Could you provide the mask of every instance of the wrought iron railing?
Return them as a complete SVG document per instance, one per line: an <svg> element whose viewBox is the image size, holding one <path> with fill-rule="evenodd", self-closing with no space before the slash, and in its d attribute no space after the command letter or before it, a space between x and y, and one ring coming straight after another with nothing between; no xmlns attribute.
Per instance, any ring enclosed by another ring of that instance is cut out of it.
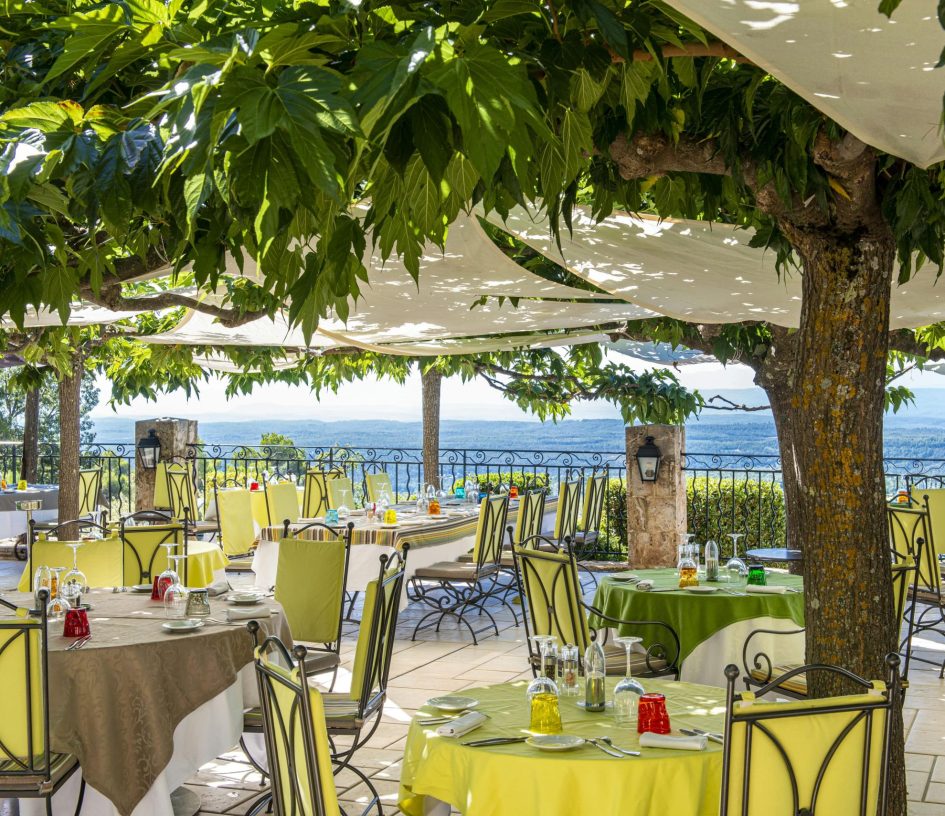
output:
<svg viewBox="0 0 945 816"><path fill-rule="evenodd" d="M780 546L784 540L784 511L780 457L771 455L687 452L684 456L690 529L700 541L715 537L727 553L729 533L744 533L740 546ZM382 470L388 473L399 499L414 498L429 479L424 472L421 448L308 447L198 444L190 446L187 455L198 488L206 495L225 478L239 483L285 476L300 481L309 467L340 470L351 479L357 493L363 496L364 475ZM606 471L610 481L606 499L606 509L599 549L590 555L603 558L622 557L626 552L626 453L621 452L509 450L473 448L443 448L439 455L440 480L450 488L469 478L494 485L551 485L573 475ZM97 443L83 447L81 466L102 468L102 492L114 517L134 510L134 443ZM945 459L886 458L885 462L887 493L914 485L945 486ZM59 460L57 446L43 445L39 453L38 482L57 483ZM0 473L10 482L17 477L21 460L21 445L14 443L0 444Z"/></svg>

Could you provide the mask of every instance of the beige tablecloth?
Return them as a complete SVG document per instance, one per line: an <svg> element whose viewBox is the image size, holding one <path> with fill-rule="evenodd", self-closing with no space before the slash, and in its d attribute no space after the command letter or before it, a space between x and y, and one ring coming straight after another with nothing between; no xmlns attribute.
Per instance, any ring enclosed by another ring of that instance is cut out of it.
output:
<svg viewBox="0 0 945 816"><path fill-rule="evenodd" d="M237 682L238 671L252 661L252 639L244 623L226 625L207 622L203 628L188 634L170 634L161 629L165 619L162 605L145 595L92 592L85 599L94 606L89 615L93 639L80 650L66 651L72 640L61 637L62 622L50 622L49 652L51 749L77 755L87 783L107 797L121 814L130 814L166 767L172 755L174 729L190 713ZM291 644L291 637L281 607L271 598L265 601L273 616L259 619L261 626ZM224 600L211 599L212 618L223 621L230 606ZM10 594L5 597L24 606L31 604L31 596Z"/></svg>

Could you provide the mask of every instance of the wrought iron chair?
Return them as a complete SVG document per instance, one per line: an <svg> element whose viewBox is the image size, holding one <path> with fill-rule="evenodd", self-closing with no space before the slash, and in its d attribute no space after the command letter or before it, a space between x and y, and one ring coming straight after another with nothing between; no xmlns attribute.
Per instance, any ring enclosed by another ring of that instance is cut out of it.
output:
<svg viewBox="0 0 945 816"><path fill-rule="evenodd" d="M171 516L184 524L186 534L195 536L204 535L217 536L220 531L219 520L213 521L204 521L198 519L199 514L192 472L188 464L172 464L166 466L166 477Z"/></svg>
<svg viewBox="0 0 945 816"><path fill-rule="evenodd" d="M671 625L661 621L625 620L610 617L585 602L578 578L578 566L574 554L567 546L558 551L551 551L549 538L538 536L525 540L514 549L517 577L527 608L524 614L530 665L536 675L540 667L540 655L534 651L531 635L554 635L560 644L577 645L581 661L586 649L598 635L588 622L588 612L614 626L632 627L647 644L645 652L633 655L632 664L633 675L644 677L674 676L678 680L680 644L678 635ZM602 641L609 675L625 674L626 666L626 653L623 647L610 644Z"/></svg>
<svg viewBox="0 0 945 816"><path fill-rule="evenodd" d="M375 473L365 473L364 477L365 481L365 493L369 502L378 502L382 493L387 492L394 501L396 497L389 474L384 471L379 471Z"/></svg>
<svg viewBox="0 0 945 816"><path fill-rule="evenodd" d="M513 547L525 539L541 534L546 498L546 491L542 488L523 491L519 496L519 501L514 528L511 524L507 527L508 541L503 544L503 552L500 564L502 568L511 571L514 575L514 562L512 554ZM470 552L460 556L457 560L463 562L471 562L474 555Z"/></svg>
<svg viewBox="0 0 945 816"><path fill-rule="evenodd" d="M353 484L351 479L343 476L340 476L333 479L328 480L327 487L327 507L330 509L336 509L344 503L345 490L351 498L352 505L354 501Z"/></svg>
<svg viewBox="0 0 945 816"><path fill-rule="evenodd" d="M99 498L101 491L102 471L99 467L93 469L83 469L79 471L80 487L80 503L78 515L80 518L89 517L98 522L99 504Z"/></svg>
<svg viewBox="0 0 945 816"><path fill-rule="evenodd" d="M916 597L927 552L926 540L928 511L913 507L887 506L893 597L893 616L901 628L905 624L905 632L900 641L899 650L903 657L901 677L905 689L908 685L908 676L911 660L925 660L912 654L912 637L920 629L916 619ZM752 655L752 641L759 636L777 637L802 635L807 628L789 630L758 629L750 632L744 643L742 659L745 673L744 680L748 689L771 684L777 676L787 677L779 688L779 693L798 699L807 699L807 676L803 673L795 673L796 665L782 663L777 665L766 652L759 648Z"/></svg>
<svg viewBox="0 0 945 816"><path fill-rule="evenodd" d="M572 541L572 547L578 555L579 560L585 560L589 557L597 554L596 548L599 538L608 481L608 470L594 473L585 480L583 505L581 517L578 528Z"/></svg>
<svg viewBox="0 0 945 816"><path fill-rule="evenodd" d="M178 468L187 468L187 462L184 458L178 457L171 457L158 462L155 469L155 477L154 494L152 503L153 509L164 511L168 511L172 510L172 505L168 487L167 473L168 467Z"/></svg>
<svg viewBox="0 0 945 816"><path fill-rule="evenodd" d="M451 617L467 627L476 645L478 635L491 629L498 635L498 624L485 605L490 598L495 598L510 611L518 627L518 614L503 596L508 586L499 580L502 545L508 510L508 495L487 496L481 503L472 562L441 562L415 570L407 596L432 608L416 624L412 637L415 641L419 632L434 625L437 633L445 617ZM475 630L465 616L474 611L488 618L490 624Z"/></svg>
<svg viewBox="0 0 945 816"><path fill-rule="evenodd" d="M250 491L233 479L214 482L214 499L217 520L220 530L219 538L224 552L229 558L240 558L250 554L257 539L256 529L253 517L252 498Z"/></svg>
<svg viewBox="0 0 945 816"><path fill-rule="evenodd" d="M326 722L324 697L318 690L310 686L305 665L308 649L300 645L294 648L291 655L279 639L271 635L256 651L255 664L260 699L263 728L272 783L271 791L256 801L248 812L253 816L272 804L276 814L304 814L308 816L334 816L341 813L334 781L331 751ZM379 798L375 789L373 799L362 812L362 816L375 809L382 814Z"/></svg>
<svg viewBox="0 0 945 816"><path fill-rule="evenodd" d="M553 538L560 549L566 538L570 542L574 540L578 528L581 487L581 479L568 478L560 483Z"/></svg>
<svg viewBox="0 0 945 816"><path fill-rule="evenodd" d="M297 485L293 482L269 483L265 488L266 506L269 526L275 526L283 523L287 520L291 523L295 523L299 517L299 505Z"/></svg>
<svg viewBox="0 0 945 816"><path fill-rule="evenodd" d="M49 697L46 604L49 592L40 590L38 609L32 617L19 610L20 616L0 619L0 743L0 798L41 798L45 800L46 814L52 816L52 798L67 780L80 770L78 761L73 755L53 752L50 745ZM86 783L82 778L79 787L75 814L81 813Z"/></svg>
<svg viewBox="0 0 945 816"><path fill-rule="evenodd" d="M76 529L81 534L90 532L104 539L113 535L113 531L89 518L82 518L48 525L40 525L31 519L29 539L31 543L28 552L28 572L29 588L25 591L31 591L34 572L37 565L34 560L34 549L40 542L38 536L42 535L51 540L58 540L59 531L63 530ZM87 575L92 586L108 586L108 583L91 583L95 578Z"/></svg>
<svg viewBox="0 0 945 816"><path fill-rule="evenodd" d="M329 495L328 482L343 476L341 472L332 470L326 471L315 469L306 470L301 518L309 519L324 516L329 507Z"/></svg>
<svg viewBox="0 0 945 816"><path fill-rule="evenodd" d="M409 546L406 542L400 551L390 556L380 555L378 578L370 582L366 590L352 668L351 686L349 692L331 692L323 695L326 720L336 774L345 769L351 770L370 790L381 813L378 791L366 775L351 764L354 754L367 743L380 724L387 695L387 687ZM339 738L350 739L350 745L339 746Z"/></svg>
<svg viewBox="0 0 945 816"><path fill-rule="evenodd" d="M176 550L173 554L185 556L183 582L187 584L187 544L184 525L167 516L151 511L141 511L122 518L119 527L119 536L122 542L123 580L125 586L149 583L167 566L167 556L164 549L165 545L173 543Z"/></svg>
<svg viewBox="0 0 945 816"><path fill-rule="evenodd" d="M844 669L826 665L801 666L761 687L756 693L734 691L740 670L734 665L726 666L727 690L722 783L721 816L752 816L763 813L767 816L826 816L838 813L885 816L887 779L891 739L890 717L899 715L900 698L899 655L887 656L887 681L868 681ZM754 699L768 692L781 692L790 678L815 672L836 674L859 690L858 694L791 703L764 703Z"/></svg>

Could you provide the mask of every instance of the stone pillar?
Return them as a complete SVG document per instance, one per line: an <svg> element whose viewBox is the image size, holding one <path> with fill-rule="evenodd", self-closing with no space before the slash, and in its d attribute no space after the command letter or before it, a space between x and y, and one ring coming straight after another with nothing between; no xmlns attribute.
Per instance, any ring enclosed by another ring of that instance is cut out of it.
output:
<svg viewBox="0 0 945 816"><path fill-rule="evenodd" d="M682 461L685 439L685 427L673 425L651 425L647 426L627 426L626 431L627 471L627 526L629 562L636 568L664 567L675 566L680 535L687 531L686 480ZM662 456L657 482L642 482L636 460L636 452L648 436L652 437Z"/></svg>
<svg viewBox="0 0 945 816"><path fill-rule="evenodd" d="M198 421L192 420L166 417L136 421L135 426L135 445L153 429L161 443L160 461L182 460L188 455L188 445L197 443ZM153 508L155 481L155 470L142 468L136 453L135 476L135 511Z"/></svg>

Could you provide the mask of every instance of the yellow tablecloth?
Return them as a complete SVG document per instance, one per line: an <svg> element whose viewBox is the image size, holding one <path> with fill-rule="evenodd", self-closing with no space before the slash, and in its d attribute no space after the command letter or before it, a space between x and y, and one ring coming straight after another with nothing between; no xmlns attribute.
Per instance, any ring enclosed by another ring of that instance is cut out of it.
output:
<svg viewBox="0 0 945 816"><path fill-rule="evenodd" d="M721 746L710 742L705 752L640 748L635 729L616 725L611 712L587 714L575 704L579 697L560 698L564 733L596 737L611 736L615 745L631 750L643 750L640 757L615 759L588 745L565 753L544 753L523 744L485 748L463 747L462 742L496 736L518 736L527 733L529 713L525 697L526 681L463 691L481 702L477 709L491 716L485 725L463 738L437 737L435 727L422 728L414 720L408 733L399 794L400 809L410 816L423 816L425 796L448 803L467 816L574 816L586 814L717 816L719 809L722 760ZM673 729L689 726L721 732L724 718L724 691L719 688L667 681L645 680L646 690L665 693ZM420 717L436 714L431 708L423 708ZM609 695L616 679L608 680Z"/></svg>
<svg viewBox="0 0 945 816"><path fill-rule="evenodd" d="M109 587L122 585L122 551L120 539L114 538L85 542L78 552L78 564L91 587ZM190 541L188 545L188 586L197 588L209 586L213 581L213 574L230 563L216 542ZM33 546L33 569L40 565L71 567L73 562L72 551L65 542L53 541L36 541ZM29 566L28 562L23 571L17 590L25 592L30 591ZM162 558L164 550L159 554L160 572L166 563Z"/></svg>

